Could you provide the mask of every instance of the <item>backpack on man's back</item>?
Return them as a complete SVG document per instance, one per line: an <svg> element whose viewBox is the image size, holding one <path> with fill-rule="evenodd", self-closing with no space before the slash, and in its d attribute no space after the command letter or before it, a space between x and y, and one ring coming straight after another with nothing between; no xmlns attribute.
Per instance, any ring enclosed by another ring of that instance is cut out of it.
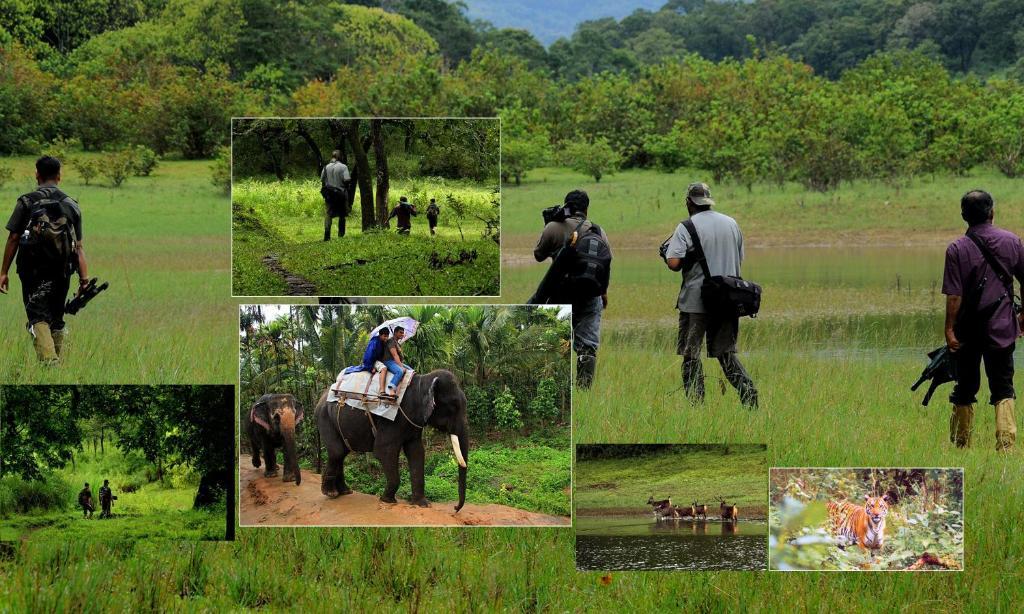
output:
<svg viewBox="0 0 1024 614"><path fill-rule="evenodd" d="M71 198L56 188L49 189L45 188L32 194L38 196L30 202L30 221L19 252L18 270L27 269L39 274L71 276L76 268L76 241L74 223L74 215L68 202Z"/></svg>

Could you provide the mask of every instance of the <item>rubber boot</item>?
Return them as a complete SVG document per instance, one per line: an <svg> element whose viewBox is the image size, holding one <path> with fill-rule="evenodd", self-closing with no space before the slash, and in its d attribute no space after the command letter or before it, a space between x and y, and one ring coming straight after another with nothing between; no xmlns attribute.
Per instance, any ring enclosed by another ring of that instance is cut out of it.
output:
<svg viewBox="0 0 1024 614"><path fill-rule="evenodd" d="M955 444L957 448L964 448L969 447L973 428L974 404L968 405L953 405L952 412L950 418L950 441Z"/></svg>
<svg viewBox="0 0 1024 614"><path fill-rule="evenodd" d="M1014 447L1016 436L1016 426L1014 412L1015 401L1011 398L998 401L995 405L996 429L996 447L997 451L1009 451Z"/></svg>
<svg viewBox="0 0 1024 614"><path fill-rule="evenodd" d="M61 329L57 330L51 331L51 336L53 340L54 348L56 354L59 359L63 357L63 348L66 337L66 333L65 329Z"/></svg>
<svg viewBox="0 0 1024 614"><path fill-rule="evenodd" d="M31 330L34 340L34 345L39 361L48 364L54 364L59 360L54 345L54 341L51 333L49 324L44 322L38 322L32 326Z"/></svg>
<svg viewBox="0 0 1024 614"><path fill-rule="evenodd" d="M576 385L582 389L588 389L591 387L596 367L596 355L590 354L578 354Z"/></svg>

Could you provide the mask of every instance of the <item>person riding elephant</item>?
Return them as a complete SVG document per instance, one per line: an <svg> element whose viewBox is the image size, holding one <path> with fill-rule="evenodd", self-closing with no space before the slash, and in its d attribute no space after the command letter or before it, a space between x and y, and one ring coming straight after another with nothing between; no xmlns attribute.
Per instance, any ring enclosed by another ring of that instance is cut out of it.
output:
<svg viewBox="0 0 1024 614"><path fill-rule="evenodd" d="M292 394L265 394L254 403L250 410L248 429L252 451L252 462L254 467L261 467L260 455L262 450L266 466L264 477L273 477L277 475L276 448L284 448L284 467L283 482L295 481L297 485L301 484L301 474L298 463L295 440L297 424L303 419L303 405Z"/></svg>
<svg viewBox="0 0 1024 614"><path fill-rule="evenodd" d="M331 498L351 494L344 477L344 459L351 452L373 452L383 466L386 479L385 491L380 498L383 502L394 503L399 484L399 454L403 451L408 461L412 491L411 503L424 507L429 506L424 494L424 473L425 453L422 430L428 425L449 435L458 466L458 502L454 511L458 511L464 506L469 447L466 398L454 374L446 370L435 370L425 374L414 374L400 404L400 411L393 421L338 402L327 402L329 389L321 395L315 413L321 440L328 452L328 462L322 478L322 493Z"/></svg>

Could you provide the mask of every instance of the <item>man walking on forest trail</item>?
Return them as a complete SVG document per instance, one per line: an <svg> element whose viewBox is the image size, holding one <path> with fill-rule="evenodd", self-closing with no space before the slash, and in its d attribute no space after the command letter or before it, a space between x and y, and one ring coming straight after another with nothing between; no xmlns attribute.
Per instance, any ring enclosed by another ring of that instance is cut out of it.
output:
<svg viewBox="0 0 1024 614"><path fill-rule="evenodd" d="M996 427L995 435L997 451L1013 449L1016 436L1013 352L1016 340L1021 334L1021 315L1015 300L1013 278L1024 283L1024 246L1018 236L994 225L994 202L990 194L975 189L961 198L961 216L968 225L965 235L949 245L946 252L942 292L946 295L945 338L956 361L958 378L950 398L953 407L950 422L950 440L958 447L968 447L970 443L976 395L980 387L980 367L983 359L990 390L990 403L994 406Z"/></svg>
<svg viewBox="0 0 1024 614"><path fill-rule="evenodd" d="M351 177L348 167L340 161L341 154L339 150L334 150L332 154L332 159L323 169L321 173L322 186L321 191L325 204L324 241L329 241L332 222L332 218L338 217L338 238L344 237L346 232L346 218L349 212L348 187Z"/></svg>
<svg viewBox="0 0 1024 614"><path fill-rule="evenodd" d="M43 156L36 161L37 190L20 196L6 227L9 233L0 270L0 293L6 294L9 288L9 268L17 255L17 270L22 286L23 299L28 319L28 328L34 339L34 345L39 361L49 365L57 364L63 352L66 335L64 313L72 273L78 272L80 282L76 297L88 286L87 264L82 244L82 223L79 205L57 187L61 180L61 164L55 157Z"/></svg>
<svg viewBox="0 0 1024 614"><path fill-rule="evenodd" d="M724 316L706 309L702 295L705 276L699 254L702 250L710 275L740 276L740 268L744 255L742 234L736 221L730 217L712 210L714 203L708 186L702 182L688 185L686 204L690 217L679 224L664 248L663 256L670 271L683 271L683 281L677 301L679 316L677 351L683 358L681 370L683 385L688 395L697 402L704 402L704 377L701 360L701 351L706 337L709 357L717 358L728 380L738 392L743 405L750 409L758 408L758 391L737 357L739 318L734 316Z"/></svg>

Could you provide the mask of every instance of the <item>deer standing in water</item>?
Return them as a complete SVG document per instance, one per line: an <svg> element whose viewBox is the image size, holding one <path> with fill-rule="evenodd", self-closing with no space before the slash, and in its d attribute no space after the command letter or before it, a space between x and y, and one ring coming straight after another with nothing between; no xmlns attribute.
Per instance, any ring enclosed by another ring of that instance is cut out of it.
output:
<svg viewBox="0 0 1024 614"><path fill-rule="evenodd" d="M698 504L695 500L692 505L694 512L694 517L700 516L706 520L707 508L707 504Z"/></svg>
<svg viewBox="0 0 1024 614"><path fill-rule="evenodd" d="M722 520L730 520L734 522L738 520L738 507L735 505L727 505L724 499L718 498L720 502L720 516Z"/></svg>

